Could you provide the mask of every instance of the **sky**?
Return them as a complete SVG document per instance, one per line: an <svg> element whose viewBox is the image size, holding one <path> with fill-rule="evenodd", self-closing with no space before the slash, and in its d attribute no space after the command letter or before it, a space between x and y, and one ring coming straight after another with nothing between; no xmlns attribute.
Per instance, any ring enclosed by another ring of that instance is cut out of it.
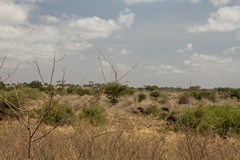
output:
<svg viewBox="0 0 240 160"><path fill-rule="evenodd" d="M121 79L121 83L136 87L140 87L144 85L156 85L160 87L181 87L185 88L191 85L199 85L203 88L226 87L240 88L240 0L97 0L0 0L0 60L7 58L0 71L0 75L2 79L19 65L18 69L8 81L13 83L22 82L29 82L40 79L35 61L38 62L41 75L47 84L50 80L54 54L57 61L66 55L64 59L56 63L54 75L54 83L62 78L64 68L66 83L81 84L91 81L95 83L104 83L102 69L107 82L112 81L114 75L108 62L115 66L119 78L128 72L135 64L139 63L128 75ZM98 53L97 49L105 56L103 57Z"/></svg>

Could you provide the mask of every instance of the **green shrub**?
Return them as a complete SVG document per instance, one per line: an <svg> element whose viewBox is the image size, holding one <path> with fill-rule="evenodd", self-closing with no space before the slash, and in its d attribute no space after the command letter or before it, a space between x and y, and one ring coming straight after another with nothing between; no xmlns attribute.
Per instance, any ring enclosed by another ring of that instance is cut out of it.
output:
<svg viewBox="0 0 240 160"><path fill-rule="evenodd" d="M2 95L4 98L9 104L10 105L14 107L18 107L17 108L24 106L26 104L28 95L22 90L15 90L17 91L11 90L13 91L9 91L3 92L3 95Z"/></svg>
<svg viewBox="0 0 240 160"><path fill-rule="evenodd" d="M226 105L228 106L223 106L211 108L204 116L199 126L199 130L202 131L208 131L210 130L223 136L224 135L225 135L230 131L234 133L239 134L240 128L240 110L233 107Z"/></svg>
<svg viewBox="0 0 240 160"><path fill-rule="evenodd" d="M159 115L159 119L165 119L166 118L168 114L164 112L161 112Z"/></svg>
<svg viewBox="0 0 240 160"><path fill-rule="evenodd" d="M2 90L6 89L6 87L4 83L2 82L0 82L0 90Z"/></svg>
<svg viewBox="0 0 240 160"><path fill-rule="evenodd" d="M195 99L200 101L204 98L209 100L213 102L217 101L216 100L216 91L212 90L195 90L197 91L192 91L191 95L192 93L192 95Z"/></svg>
<svg viewBox="0 0 240 160"><path fill-rule="evenodd" d="M80 87L76 89L76 93L81 96L88 95L90 95L90 90L89 89L85 89Z"/></svg>
<svg viewBox="0 0 240 160"><path fill-rule="evenodd" d="M59 102L54 101L51 103L49 102L45 103L41 109L37 110L38 115L43 118L43 121L47 124L51 125L62 124L68 124L72 122L74 120L73 111L72 107L65 104L59 104Z"/></svg>
<svg viewBox="0 0 240 160"><path fill-rule="evenodd" d="M144 93L139 93L138 96L138 101L140 102L146 99L146 94Z"/></svg>
<svg viewBox="0 0 240 160"><path fill-rule="evenodd" d="M20 91L24 93L25 95L26 93L27 98L34 100L40 99L43 95L44 94L40 91L38 90L40 89L34 88L24 87L18 90L19 91Z"/></svg>
<svg viewBox="0 0 240 160"><path fill-rule="evenodd" d="M127 85L122 85L118 83L114 82L113 83L109 83L105 86L104 91L104 92L107 96L108 98L113 104L118 102L118 98L121 96L125 95L127 90L128 90L128 89Z"/></svg>
<svg viewBox="0 0 240 160"><path fill-rule="evenodd" d="M208 106L189 109L181 115L178 122L179 124L180 129L183 128L191 129L197 132L204 133L208 132L215 133L219 134L219 135L223 136L229 133L230 134L240 134L240 110L239 106L238 108L226 105L227 106Z"/></svg>
<svg viewBox="0 0 240 160"><path fill-rule="evenodd" d="M105 110L98 106L86 106L85 108L84 106L82 113L80 114L80 118L82 119L86 119L91 125L95 126L99 125L103 125L107 123L107 113L106 115Z"/></svg>
<svg viewBox="0 0 240 160"><path fill-rule="evenodd" d="M231 89L230 94L231 98L235 97L235 99L236 97L239 102L240 100L240 89Z"/></svg>
<svg viewBox="0 0 240 160"><path fill-rule="evenodd" d="M38 88L39 90L43 90L43 86L41 82L36 80L35 80L31 82L28 86L32 88Z"/></svg>
<svg viewBox="0 0 240 160"><path fill-rule="evenodd" d="M2 97L0 100L0 119L1 119L5 117L9 117L11 118L16 117L16 113L19 113L19 108L23 108L27 101L27 94L25 93L21 90L16 90L18 91L3 91L0 93ZM13 108L14 110L14 111L12 110Z"/></svg>
<svg viewBox="0 0 240 160"><path fill-rule="evenodd" d="M67 93L70 94L76 93L77 87L74 85L70 85L67 89Z"/></svg>
<svg viewBox="0 0 240 160"><path fill-rule="evenodd" d="M178 124L179 123L181 128L184 127L182 128L193 129L197 129L197 128L200 123L205 112L202 107L198 107L196 108L192 108L185 111L179 118Z"/></svg>
<svg viewBox="0 0 240 160"><path fill-rule="evenodd" d="M160 95L159 91L155 90L155 91L150 92L150 96L156 100L157 100L157 99Z"/></svg>
<svg viewBox="0 0 240 160"><path fill-rule="evenodd" d="M155 105L150 105L146 107L146 113L150 115L157 116L159 116L160 112L161 114L161 109L158 109L160 108Z"/></svg>

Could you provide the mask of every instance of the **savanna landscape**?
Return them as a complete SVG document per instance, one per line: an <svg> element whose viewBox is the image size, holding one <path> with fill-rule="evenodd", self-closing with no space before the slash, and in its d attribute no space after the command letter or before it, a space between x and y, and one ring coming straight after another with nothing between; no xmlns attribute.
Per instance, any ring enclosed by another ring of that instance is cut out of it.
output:
<svg viewBox="0 0 240 160"><path fill-rule="evenodd" d="M0 160L240 160L240 37L240 0L111 0L0 0Z"/></svg>
<svg viewBox="0 0 240 160"><path fill-rule="evenodd" d="M147 85L142 87L136 88L115 81L102 84L95 84L91 83L82 85L66 84L62 81L55 85L44 83L34 79L31 83L7 84L1 81L0 88L0 141L1 145L0 152L0 159L145 159L192 159L196 160L209 159L240 159L240 153L239 149L240 145L239 137L240 131L240 89L227 88L201 89L201 86L191 86L188 88L178 88L151 86Z"/></svg>

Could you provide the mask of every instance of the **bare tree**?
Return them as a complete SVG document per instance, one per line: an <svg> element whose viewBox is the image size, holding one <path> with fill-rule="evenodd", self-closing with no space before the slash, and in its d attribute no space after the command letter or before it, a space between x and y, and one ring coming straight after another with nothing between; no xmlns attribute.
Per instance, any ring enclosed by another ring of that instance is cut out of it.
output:
<svg viewBox="0 0 240 160"><path fill-rule="evenodd" d="M4 82L7 81L11 76L12 78L12 75L16 72L19 67L19 65L13 69L11 69L11 65L10 65L7 72L2 72L7 76L4 77L0 76L0 82ZM0 67L0 71L3 70L4 65L6 61L6 56L5 56L1 63Z"/></svg>
<svg viewBox="0 0 240 160"><path fill-rule="evenodd" d="M137 64L138 66L140 62L138 62L128 71L119 78L118 79L119 71L118 72L117 68L115 64L110 62L101 52L95 45L95 47L96 49L102 58L108 63L113 74L113 78L112 82L116 82L115 83L119 82L124 78L133 70L137 67ZM105 84L107 81L105 75L105 73L102 66L102 62L100 57L98 55L98 59L100 66L103 77Z"/></svg>

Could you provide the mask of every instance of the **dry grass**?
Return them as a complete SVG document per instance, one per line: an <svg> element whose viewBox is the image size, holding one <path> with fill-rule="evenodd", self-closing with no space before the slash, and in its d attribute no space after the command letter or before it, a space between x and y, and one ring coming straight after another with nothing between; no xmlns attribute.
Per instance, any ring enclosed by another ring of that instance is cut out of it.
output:
<svg viewBox="0 0 240 160"><path fill-rule="evenodd" d="M116 160L125 159L137 159L141 160L151 159L155 160L160 159L167 159L172 160L176 159L189 160L203 160L207 159L216 160L220 159L227 160L240 159L240 139L222 139L208 135L199 135L191 132L179 133L174 133L170 132L166 133L161 132L157 132L148 128L136 129L119 129L111 126L93 127L84 122L77 122L71 126L65 126L57 129L53 133L41 140L36 142L33 144L32 159L70 159L74 160L81 159L92 159L103 160L112 159ZM1 122L0 127L0 143L2 144L0 150L0 159L26 159L26 146L25 131L21 128L17 122L11 121L7 122Z"/></svg>
<svg viewBox="0 0 240 160"><path fill-rule="evenodd" d="M161 96L157 102L148 97L140 103L136 100L136 95L132 96L127 96L121 97L120 101L113 107L106 97L102 95L93 101L88 105L97 104L106 109L109 120L109 125L98 127L94 127L83 121L78 120L70 126L63 126L59 127L52 133L40 140L33 143L31 159L43 160L50 159L68 159L72 160L85 159L109 160L108 159L120 160L125 159L134 159L144 160L148 159L157 160L189 160L217 160L221 159L226 160L234 160L240 159L240 139L236 138L221 139L212 135L202 135L187 131L185 132L171 132L165 130L165 122L159 120L155 117L140 115L134 115L129 112L131 108L136 108L140 106L147 106L150 104L155 104L160 107L165 106L169 107L171 111L181 111L189 107L193 107L200 103L211 104L211 102L205 100L201 102L193 100L187 105L177 105L178 93L165 93L166 103L162 104ZM26 159L27 155L27 145L26 128L22 127L16 120L7 119L0 122L0 159ZM80 97L76 95L67 95L60 98L61 103L69 104L75 107L80 106L83 102L88 100L92 96L86 96ZM235 100L228 101L224 99L217 101L216 105L228 103L235 104ZM43 124L42 129L38 131L40 134L45 132L50 127ZM34 101L29 106L41 106L42 101Z"/></svg>

